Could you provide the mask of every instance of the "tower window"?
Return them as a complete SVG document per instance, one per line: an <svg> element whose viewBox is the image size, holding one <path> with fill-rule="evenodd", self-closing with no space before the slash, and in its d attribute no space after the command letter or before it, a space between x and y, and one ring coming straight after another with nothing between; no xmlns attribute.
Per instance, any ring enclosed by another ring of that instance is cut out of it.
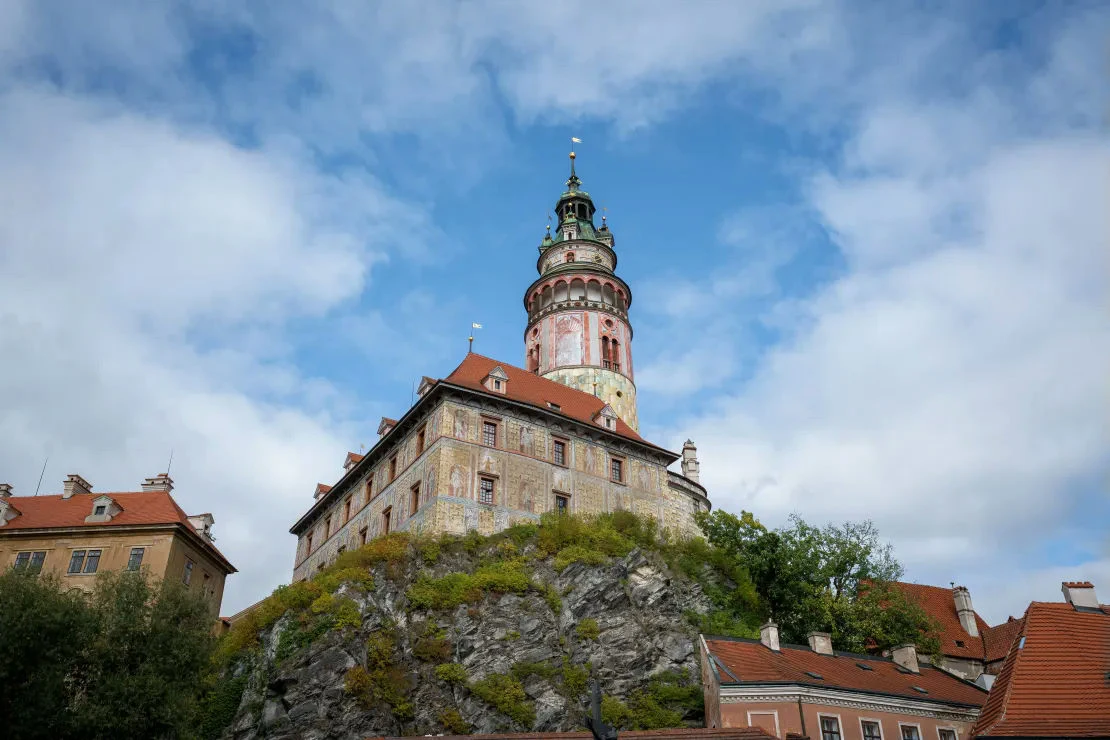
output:
<svg viewBox="0 0 1110 740"><path fill-rule="evenodd" d="M479 503L486 504L492 505L494 502L494 480L491 478L481 477L479 481Z"/></svg>
<svg viewBox="0 0 1110 740"><path fill-rule="evenodd" d="M553 442L553 460L557 465L566 466L566 444L562 441L557 440Z"/></svg>
<svg viewBox="0 0 1110 740"><path fill-rule="evenodd" d="M569 263L575 261L575 254L572 252L566 254L566 256L565 261Z"/></svg>
<svg viewBox="0 0 1110 740"><path fill-rule="evenodd" d="M616 458L612 458L610 467L611 479L615 482L623 482L623 461Z"/></svg>

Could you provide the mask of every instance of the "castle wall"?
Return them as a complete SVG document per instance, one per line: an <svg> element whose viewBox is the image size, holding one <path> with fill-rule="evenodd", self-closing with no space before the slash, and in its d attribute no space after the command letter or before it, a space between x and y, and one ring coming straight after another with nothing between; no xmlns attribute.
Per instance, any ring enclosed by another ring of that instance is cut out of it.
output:
<svg viewBox="0 0 1110 740"><path fill-rule="evenodd" d="M555 510L557 494L567 497L571 514L596 514L620 509L655 518L662 526L684 537L699 533L692 517L700 504L695 496L671 486L666 465L639 452L630 444L610 444L575 432L575 424L546 421L494 408L493 404L477 397L457 400L444 399L393 448L385 450L370 472L350 487L350 494L337 496L322 518L300 535L293 580L305 579L335 559L342 550L357 548L364 541L384 533L384 512L389 509L390 530L462 534L471 529L488 535L522 521L536 521L543 513ZM493 504L479 502L479 485L483 476L494 483ZM482 443L483 420L497 424L497 444L491 447ZM624 481L610 480L610 462L615 456L624 462ZM554 463L554 440L566 443L566 465ZM418 453L415 440L419 429L425 429L425 451ZM397 477L389 482L389 459L397 454ZM420 506L412 512L412 490L419 483ZM366 501L366 480L374 479L370 500ZM313 533L313 550L308 553L307 534ZM345 519L349 499L351 516ZM323 521L332 522L325 531Z"/></svg>

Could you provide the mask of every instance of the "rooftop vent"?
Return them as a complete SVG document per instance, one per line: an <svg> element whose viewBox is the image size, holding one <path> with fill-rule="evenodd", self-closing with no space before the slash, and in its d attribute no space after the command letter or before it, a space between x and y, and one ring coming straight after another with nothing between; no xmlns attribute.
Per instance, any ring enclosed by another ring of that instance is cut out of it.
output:
<svg viewBox="0 0 1110 740"><path fill-rule="evenodd" d="M914 685L916 686L911 687L916 691L923 694L928 694L927 690L919 686Z"/></svg>
<svg viewBox="0 0 1110 740"><path fill-rule="evenodd" d="M558 411L561 410L561 406L558 404L548 401L547 406L551 409Z"/></svg>
<svg viewBox="0 0 1110 740"><path fill-rule="evenodd" d="M962 640L955 640L955 642L956 646L961 647L966 647L965 642Z"/></svg>
<svg viewBox="0 0 1110 740"><path fill-rule="evenodd" d="M812 671L806 671L805 673L811 677L819 680L823 680L823 676L822 675Z"/></svg>

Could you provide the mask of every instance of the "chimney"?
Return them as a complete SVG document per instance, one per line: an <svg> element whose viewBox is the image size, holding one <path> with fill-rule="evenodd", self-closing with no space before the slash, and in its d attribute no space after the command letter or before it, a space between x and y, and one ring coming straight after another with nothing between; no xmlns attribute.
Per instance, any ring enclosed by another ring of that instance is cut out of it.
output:
<svg viewBox="0 0 1110 740"><path fill-rule="evenodd" d="M688 439L683 446L681 465L682 475L696 483L700 483L700 464L696 456L696 447L692 441Z"/></svg>
<svg viewBox="0 0 1110 740"><path fill-rule="evenodd" d="M13 489L12 485L8 483L0 484L0 501L5 501L11 497Z"/></svg>
<svg viewBox="0 0 1110 740"><path fill-rule="evenodd" d="M76 494L88 494L92 492L93 485L78 474L69 474L64 482L64 486L63 499L67 499Z"/></svg>
<svg viewBox="0 0 1110 740"><path fill-rule="evenodd" d="M891 652L891 657L894 663L916 674L920 672L919 664L915 646L912 644L903 644L893 648Z"/></svg>
<svg viewBox="0 0 1110 740"><path fill-rule="evenodd" d="M968 588L961 586L956 586L953 591L955 606L960 623L965 632L972 637L979 637L979 633L975 613L972 606L972 602Z"/></svg>
<svg viewBox="0 0 1110 740"><path fill-rule="evenodd" d="M156 476L145 479L142 484L142 491L147 492L161 491L168 493L173 490L173 482L167 473L161 473Z"/></svg>
<svg viewBox="0 0 1110 740"><path fill-rule="evenodd" d="M779 629L777 624L772 621L769 621L760 627L760 640L762 644L774 651L779 652L780 648Z"/></svg>
<svg viewBox="0 0 1110 740"><path fill-rule="evenodd" d="M188 520L191 526L200 534L210 541L215 541L211 531L214 523L214 517L208 512L203 514L188 516Z"/></svg>
<svg viewBox="0 0 1110 740"><path fill-rule="evenodd" d="M1099 603L1096 594L1094 585L1088 581L1082 582L1062 582L1062 591L1065 601L1075 607L1082 607L1098 609Z"/></svg>
<svg viewBox="0 0 1110 740"><path fill-rule="evenodd" d="M813 652L825 655L833 655L833 651L831 639L831 635L828 633L814 631L808 634L807 638L810 648Z"/></svg>

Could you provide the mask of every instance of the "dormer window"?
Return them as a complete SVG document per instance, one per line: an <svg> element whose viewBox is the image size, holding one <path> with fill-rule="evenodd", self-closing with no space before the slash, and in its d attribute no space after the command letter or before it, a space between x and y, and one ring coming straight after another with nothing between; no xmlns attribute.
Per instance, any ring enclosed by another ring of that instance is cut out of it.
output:
<svg viewBox="0 0 1110 740"><path fill-rule="evenodd" d="M499 366L492 369L483 381L483 384L486 389L500 394L506 394L508 383L508 376L502 368Z"/></svg>
<svg viewBox="0 0 1110 740"><path fill-rule="evenodd" d="M86 523L108 522L116 515L122 511L122 508L110 497L106 495L100 495L95 498L92 503L91 513L85 519Z"/></svg>
<svg viewBox="0 0 1110 740"><path fill-rule="evenodd" d="M616 422L617 416L613 409L607 403L598 413L594 418L595 422L607 429L612 430L616 430Z"/></svg>

